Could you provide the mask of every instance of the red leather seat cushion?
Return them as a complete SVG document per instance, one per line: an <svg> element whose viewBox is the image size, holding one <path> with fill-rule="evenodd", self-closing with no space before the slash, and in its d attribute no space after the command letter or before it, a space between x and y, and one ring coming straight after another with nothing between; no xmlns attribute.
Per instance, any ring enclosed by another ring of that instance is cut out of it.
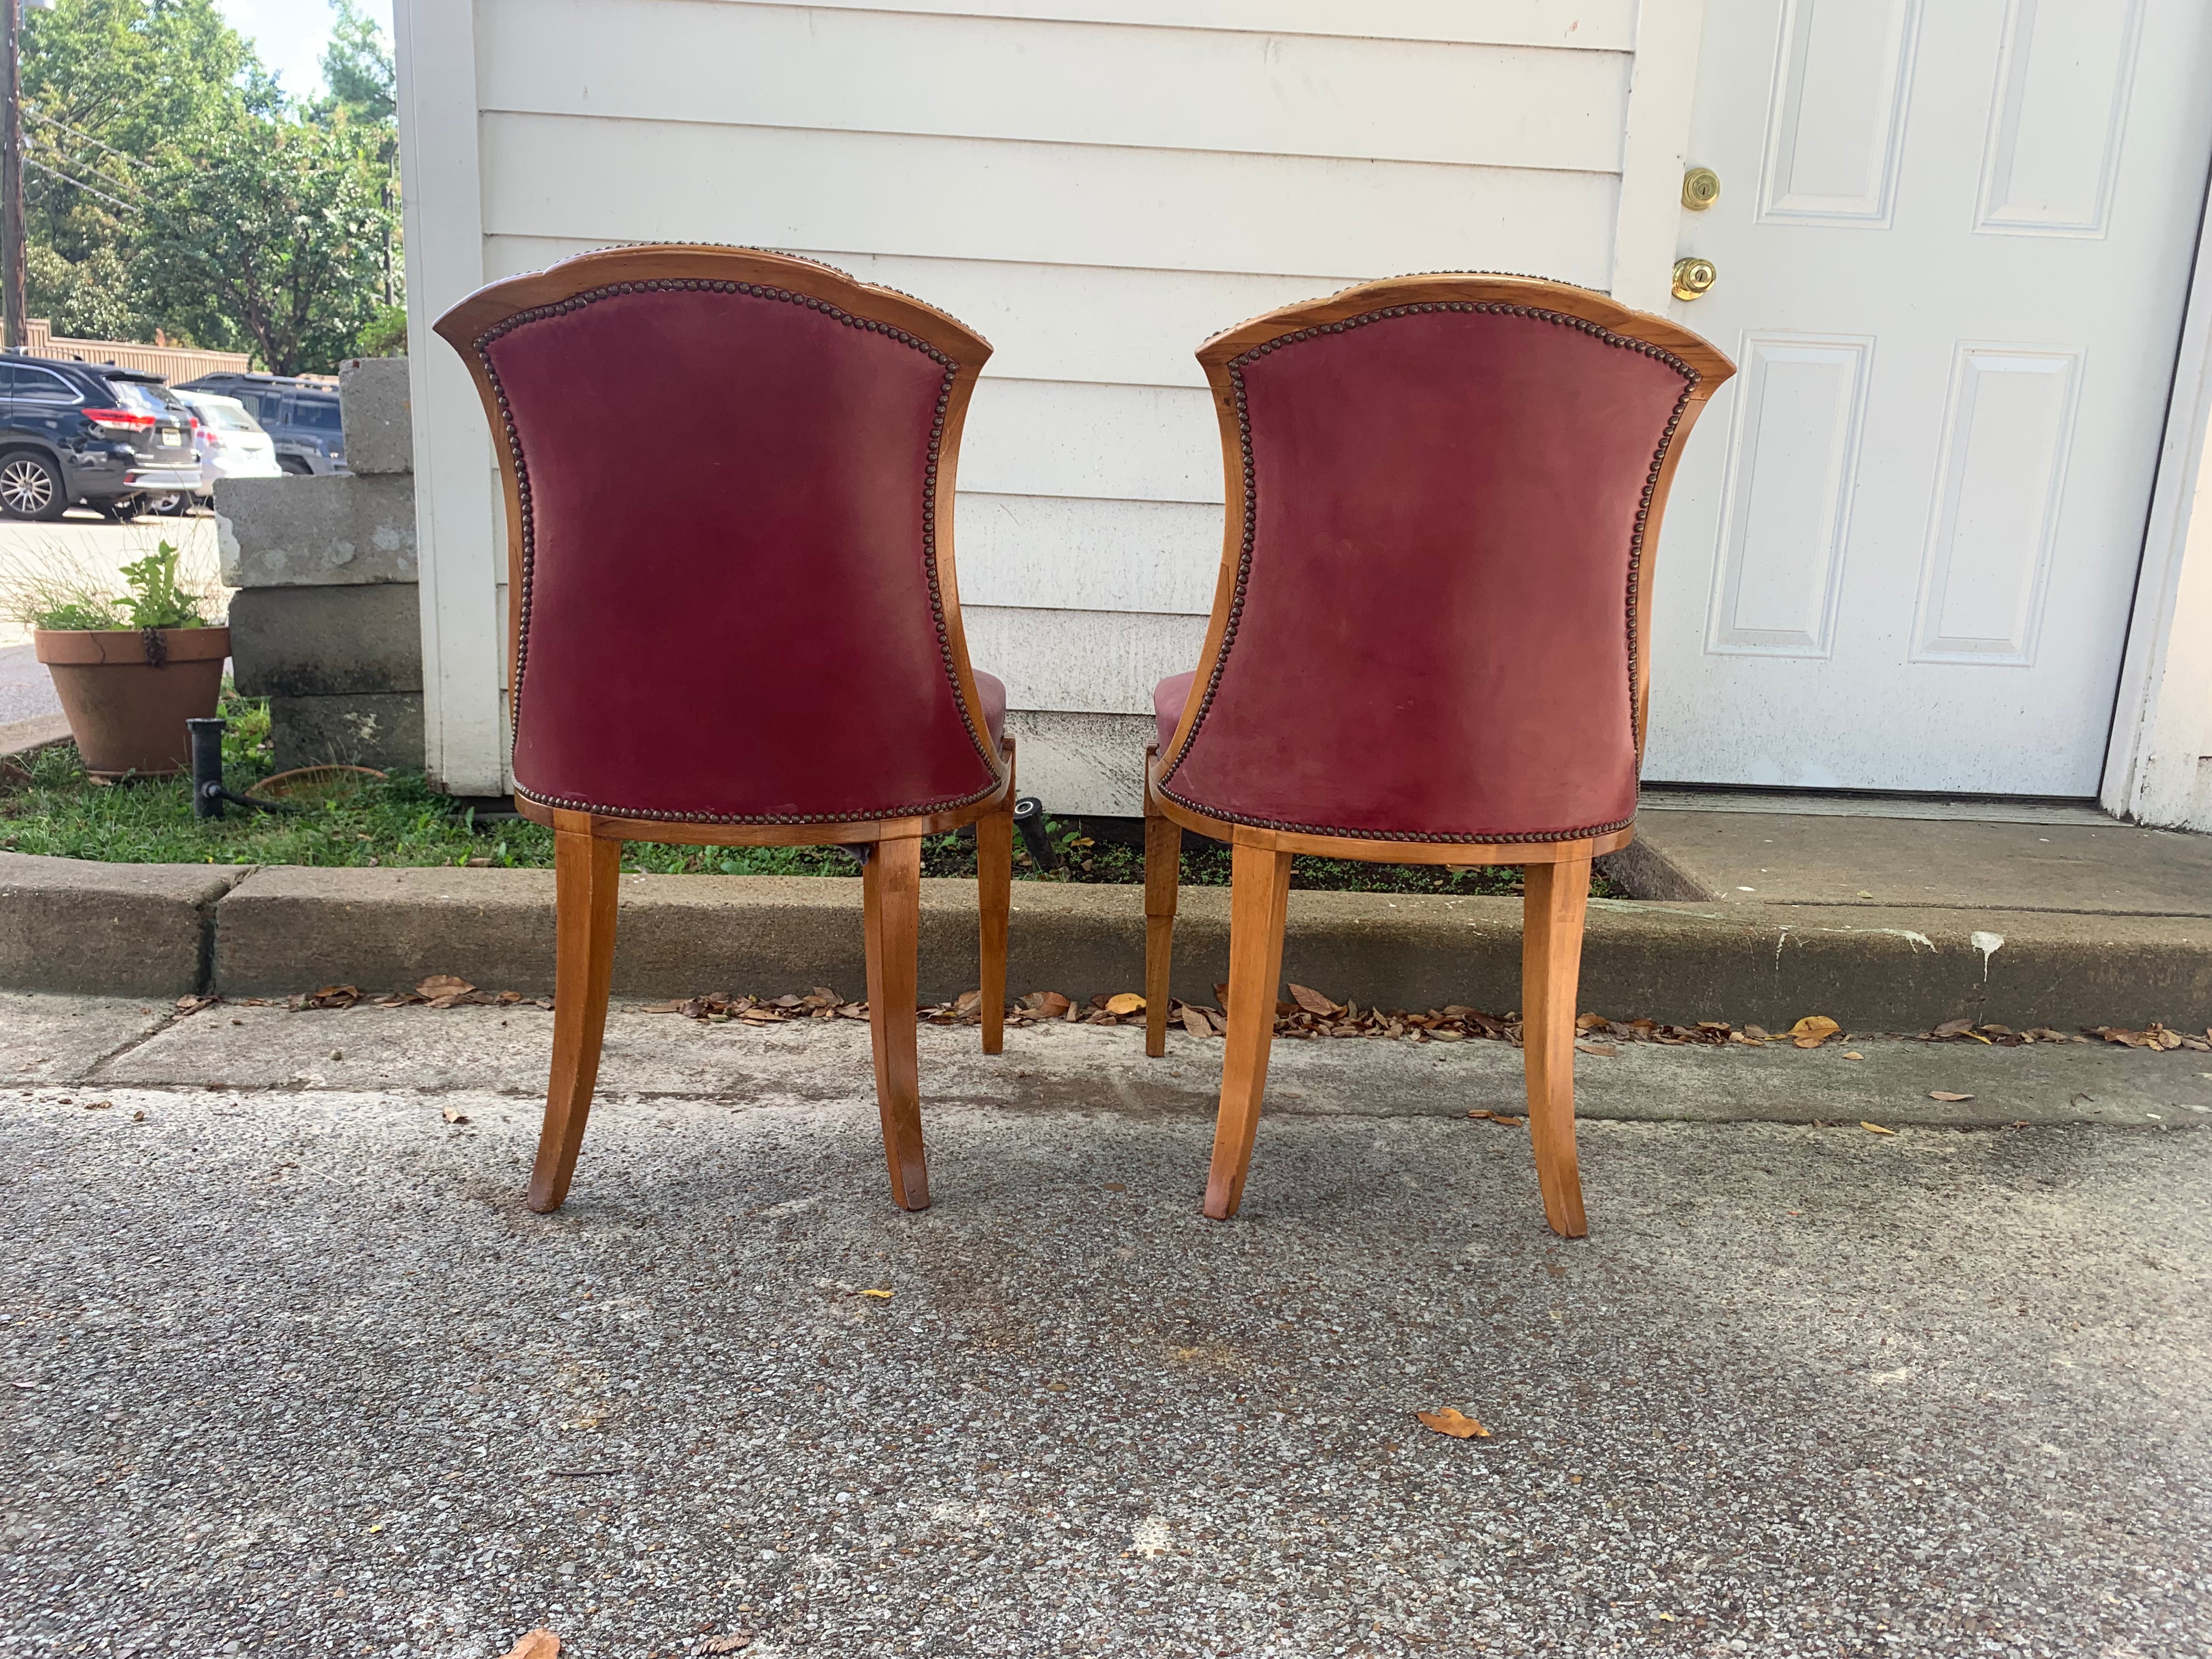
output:
<svg viewBox="0 0 2212 1659"><path fill-rule="evenodd" d="M1006 694L1003 682L997 678L979 669L971 669L992 743L995 747L1002 743L1006 702Z"/></svg>
<svg viewBox="0 0 2212 1659"><path fill-rule="evenodd" d="M1164 760L1170 757L1170 745L1191 687L1198 677L1195 670L1167 678L1158 682L1152 695L1157 726L1158 752Z"/></svg>
<svg viewBox="0 0 2212 1659"><path fill-rule="evenodd" d="M926 538L932 429L949 382L946 363L918 346L805 304L761 294L678 288L611 294L528 320L492 340L487 352L517 434L530 497L532 562L513 761L517 787L540 801L650 817L799 822L915 814L979 798L997 781L957 696L932 597Z"/></svg>
<svg viewBox="0 0 2212 1659"><path fill-rule="evenodd" d="M1688 381L1670 362L1561 321L1508 312L1437 309L1340 326L1242 359L1254 483L1249 565L1219 682L1168 792L1203 811L1261 824L1368 836L1454 840L1567 838L1624 823L1633 815L1637 787L1630 648L1632 544L1656 453Z"/></svg>

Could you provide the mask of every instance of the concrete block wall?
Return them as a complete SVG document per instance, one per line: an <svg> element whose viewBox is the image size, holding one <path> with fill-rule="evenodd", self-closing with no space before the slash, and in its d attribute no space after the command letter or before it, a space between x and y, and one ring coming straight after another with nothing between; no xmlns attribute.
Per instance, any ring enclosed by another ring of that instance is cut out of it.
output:
<svg viewBox="0 0 2212 1659"><path fill-rule="evenodd" d="M216 494L222 579L238 590L230 605L234 675L241 693L270 698L275 763L282 769L335 762L389 768L421 769L424 763L422 678L408 375L404 358L350 361L341 367L340 397L350 475L219 481Z"/></svg>

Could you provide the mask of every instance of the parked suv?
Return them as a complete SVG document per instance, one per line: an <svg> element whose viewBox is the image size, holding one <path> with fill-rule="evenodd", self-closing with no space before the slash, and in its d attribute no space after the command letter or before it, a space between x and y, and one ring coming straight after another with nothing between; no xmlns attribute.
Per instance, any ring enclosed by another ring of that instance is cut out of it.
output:
<svg viewBox="0 0 2212 1659"><path fill-rule="evenodd" d="M239 399L274 441L277 462L284 471L301 475L347 472L339 401L335 386L289 377L260 374L221 372L200 377L177 388L181 392L214 393Z"/></svg>
<svg viewBox="0 0 2212 1659"><path fill-rule="evenodd" d="M121 519L131 516L147 496L198 488L201 469L193 442L193 417L159 376L112 367L0 354L0 513L15 519L53 520L80 501Z"/></svg>

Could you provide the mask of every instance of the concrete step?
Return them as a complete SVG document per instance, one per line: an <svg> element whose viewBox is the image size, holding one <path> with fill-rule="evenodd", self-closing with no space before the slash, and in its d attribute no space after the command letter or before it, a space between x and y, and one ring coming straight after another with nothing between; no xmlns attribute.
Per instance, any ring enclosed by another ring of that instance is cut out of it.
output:
<svg viewBox="0 0 2212 1659"><path fill-rule="evenodd" d="M1856 813L1774 810L1764 805L1647 805L1638 814L1637 842L1607 863L1609 871L1640 897L1717 902L1884 908L1986 908L2096 915L2212 917L2212 836L2136 827L2076 807L2008 811L2002 817L1906 816L1899 805Z"/></svg>

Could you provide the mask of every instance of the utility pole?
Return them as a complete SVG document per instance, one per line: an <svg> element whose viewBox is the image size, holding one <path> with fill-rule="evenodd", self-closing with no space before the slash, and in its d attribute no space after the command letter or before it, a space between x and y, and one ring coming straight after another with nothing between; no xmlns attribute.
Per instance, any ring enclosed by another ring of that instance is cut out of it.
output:
<svg viewBox="0 0 2212 1659"><path fill-rule="evenodd" d="M0 307L4 307L4 344L8 352L21 351L26 342L26 304L20 59L21 0L0 0Z"/></svg>

